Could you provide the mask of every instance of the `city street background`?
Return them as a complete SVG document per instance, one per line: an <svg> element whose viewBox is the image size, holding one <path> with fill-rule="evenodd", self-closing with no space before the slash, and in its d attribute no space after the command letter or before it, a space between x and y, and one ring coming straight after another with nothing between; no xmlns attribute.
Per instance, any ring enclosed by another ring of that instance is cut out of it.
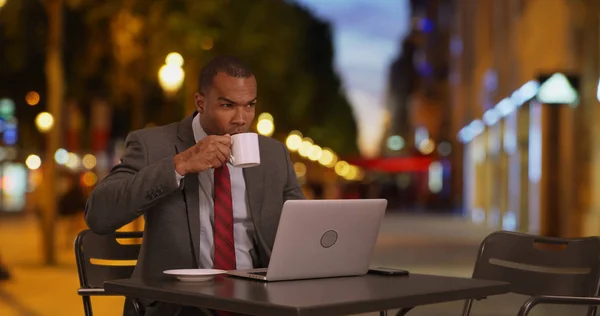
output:
<svg viewBox="0 0 600 316"><path fill-rule="evenodd" d="M249 130L285 143L301 188L308 199L386 198L389 209L373 258L373 266L397 267L415 273L470 277L480 242L491 232L500 230L562 238L600 235L600 0L206 0L0 0L0 272L5 265L12 278L0 281L0 316L27 315L83 315L73 251L73 237L86 225L71 219L83 216L85 200L125 152L125 139L131 131L177 122L194 113L199 70L216 56L234 55L251 68L258 82L256 117ZM472 315L515 315L525 297L508 295L476 302ZM463 301L416 308L410 315L460 315ZM95 315L120 315L123 298L93 298ZM531 315L576 315L568 307L542 306Z"/></svg>

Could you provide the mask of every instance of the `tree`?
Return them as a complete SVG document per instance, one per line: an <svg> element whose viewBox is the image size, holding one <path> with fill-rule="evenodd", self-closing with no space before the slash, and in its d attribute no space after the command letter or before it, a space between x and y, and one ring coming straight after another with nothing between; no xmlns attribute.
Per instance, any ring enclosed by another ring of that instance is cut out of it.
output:
<svg viewBox="0 0 600 316"><path fill-rule="evenodd" d="M54 154L60 147L61 139L62 113L62 107L64 100L64 82L62 46L63 44L63 0L45 0L44 3L46 10L48 21L48 26L45 70L46 74L47 100L48 111L54 116L54 122L55 126L47 133L47 140L43 173L44 175L41 186L47 193L50 198L42 204L42 227L44 247L44 258L46 264L55 264L56 262L54 247L56 208L55 175L56 165L54 161Z"/></svg>
<svg viewBox="0 0 600 316"><path fill-rule="evenodd" d="M229 1L157 0L150 3L138 0L90 2L78 8L79 16L83 16L89 35L84 38L85 55L80 55L74 71L73 82L93 81L98 86L106 86L112 104L118 107L134 107L132 129L140 128L150 119L159 125L177 119L193 110L192 94L197 90L197 75L199 68L213 56L227 54L238 56L253 68L259 80L259 111L268 111L275 116L277 129L285 131L299 129L319 143L329 147L342 154L356 154L356 128L351 109L343 93L339 79L333 70L333 49L330 29L328 23L318 20L306 9L290 3L277 1ZM185 57L186 82L184 106L178 109L161 108L162 102L155 101L156 75L166 55L174 50Z"/></svg>

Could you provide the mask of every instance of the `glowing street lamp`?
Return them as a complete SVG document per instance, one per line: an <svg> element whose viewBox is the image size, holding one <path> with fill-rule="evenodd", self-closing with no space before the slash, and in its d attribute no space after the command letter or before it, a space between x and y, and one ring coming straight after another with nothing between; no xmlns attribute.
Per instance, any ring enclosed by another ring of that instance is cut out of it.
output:
<svg viewBox="0 0 600 316"><path fill-rule="evenodd" d="M38 130L44 133L48 132L52 128L54 123L54 119L52 115L50 113L46 112L41 112L36 116L35 121L36 126Z"/></svg>
<svg viewBox="0 0 600 316"><path fill-rule="evenodd" d="M86 154L82 159L82 164L84 167L85 168L89 170L93 169L97 164L97 160L95 156L91 154Z"/></svg>
<svg viewBox="0 0 600 316"><path fill-rule="evenodd" d="M346 177L350 171L350 164L344 161L338 161L335 166L335 170L336 174L342 177Z"/></svg>
<svg viewBox="0 0 600 316"><path fill-rule="evenodd" d="M317 161L322 157L323 151L321 147L317 145L312 145L311 149L310 147L307 157L312 161Z"/></svg>
<svg viewBox="0 0 600 316"><path fill-rule="evenodd" d="M289 135L286 140L286 145L290 151L294 151L292 152L298 151L302 144L302 139L303 135L298 131L292 131Z"/></svg>
<svg viewBox="0 0 600 316"><path fill-rule="evenodd" d="M182 68L184 62L183 57L178 53L175 52L168 54L165 60L165 64L159 69L158 76L161 87L169 97L175 95L177 91L181 88L185 75L184 71Z"/></svg>
<svg viewBox="0 0 600 316"><path fill-rule="evenodd" d="M61 148L56 151L54 156L56 163L58 163L60 165L64 165L68 162L69 158L69 153L65 149Z"/></svg>
<svg viewBox="0 0 600 316"><path fill-rule="evenodd" d="M274 121L273 116L269 113L264 112L260 114L257 121L257 129L258 133L264 136L270 137L273 134L274 130Z"/></svg>
<svg viewBox="0 0 600 316"><path fill-rule="evenodd" d="M40 100L40 94L35 91L31 91L27 93L25 97L26 103L31 106L34 106L38 104Z"/></svg>
<svg viewBox="0 0 600 316"><path fill-rule="evenodd" d="M29 155L25 161L26 166L31 170L36 170L40 168L42 163L41 159L39 156L35 155L31 154L33 155Z"/></svg>
<svg viewBox="0 0 600 316"><path fill-rule="evenodd" d="M321 157L319 159L319 163L324 166L329 167L334 167L337 162L337 157L333 151L331 149L327 148L323 148Z"/></svg>
<svg viewBox="0 0 600 316"><path fill-rule="evenodd" d="M308 157L308 156L313 145L314 144L312 139L308 137L304 137L306 138L303 138L300 146L298 150L298 153L303 157Z"/></svg>
<svg viewBox="0 0 600 316"><path fill-rule="evenodd" d="M79 168L81 164L81 160L79 156L77 154L70 152L68 154L68 159L65 165L69 168L72 169L77 169Z"/></svg>
<svg viewBox="0 0 600 316"><path fill-rule="evenodd" d="M347 180L353 180L357 179L359 171L358 167L351 165L350 166L347 173L343 177Z"/></svg>

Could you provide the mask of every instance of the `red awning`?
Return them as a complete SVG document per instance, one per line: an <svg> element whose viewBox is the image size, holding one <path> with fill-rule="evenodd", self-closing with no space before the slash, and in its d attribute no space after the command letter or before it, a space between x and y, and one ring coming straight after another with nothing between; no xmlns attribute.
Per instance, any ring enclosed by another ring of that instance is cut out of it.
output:
<svg viewBox="0 0 600 316"><path fill-rule="evenodd" d="M432 158L423 156L411 156L409 157L382 157L370 159L354 158L356 159L347 159L346 161L352 164L360 167L368 171L377 171L394 173L401 172L427 172L429 169L429 165L434 161Z"/></svg>

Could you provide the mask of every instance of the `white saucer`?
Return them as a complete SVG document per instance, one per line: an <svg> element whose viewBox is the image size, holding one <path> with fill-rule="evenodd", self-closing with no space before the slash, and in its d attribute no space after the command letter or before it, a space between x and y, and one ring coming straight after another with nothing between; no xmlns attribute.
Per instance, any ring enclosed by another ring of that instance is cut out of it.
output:
<svg viewBox="0 0 600 316"><path fill-rule="evenodd" d="M173 270L167 270L163 271L163 273L177 277L181 281L196 281L194 282L203 281L207 281L212 280L214 276L222 274L226 274L227 272L226 270L210 269L175 269Z"/></svg>

